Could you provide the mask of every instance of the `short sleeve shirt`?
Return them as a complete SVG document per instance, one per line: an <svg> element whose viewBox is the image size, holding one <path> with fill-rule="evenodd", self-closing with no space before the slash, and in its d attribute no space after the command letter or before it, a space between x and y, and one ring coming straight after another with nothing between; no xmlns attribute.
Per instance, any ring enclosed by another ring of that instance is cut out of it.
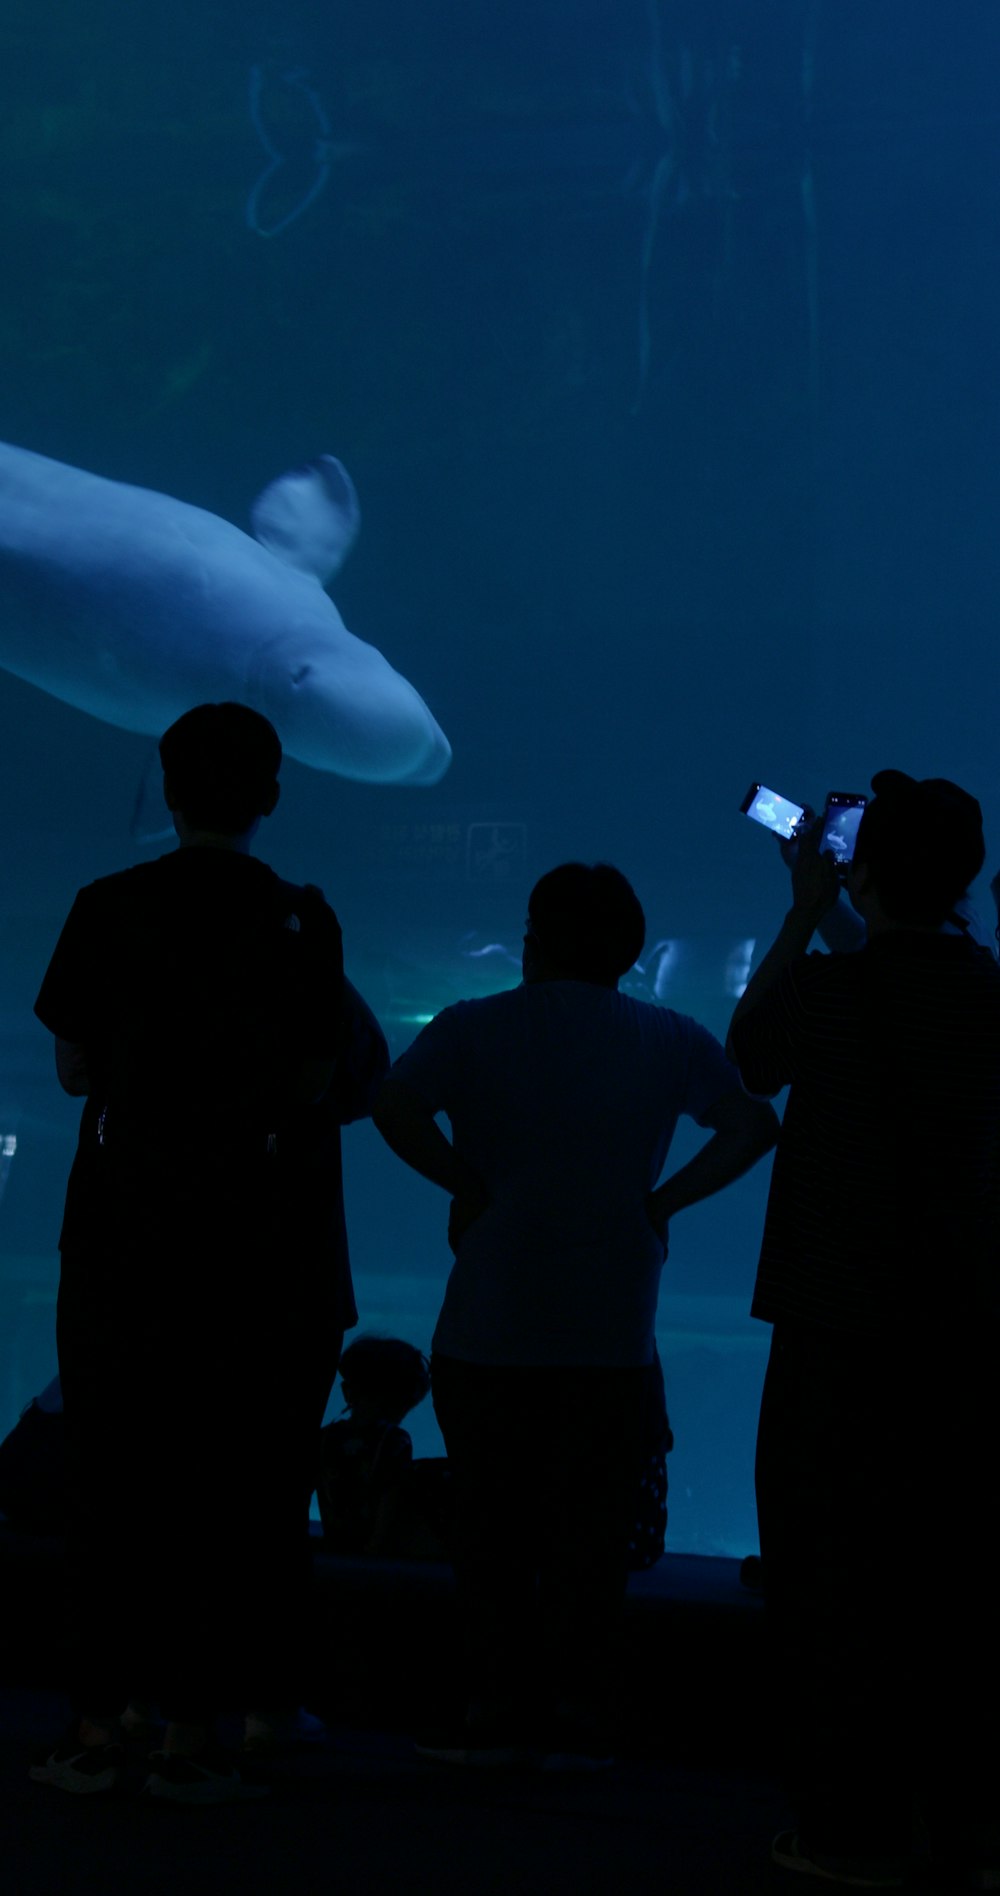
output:
<svg viewBox="0 0 1000 1896"><path fill-rule="evenodd" d="M107 1102L116 1036L139 998L149 1018L151 1086L155 1096L161 1062L175 1088L169 1033L159 1022L171 1019L158 947L162 922L172 943L204 980L207 1010L225 1010L227 981L241 942L265 919L279 939L291 1000L281 1015L289 1059L334 1057L338 1050L343 1008L342 961L311 952L302 930L282 928L282 905L295 894L260 860L234 851L184 849L88 885L78 893L58 941L37 998L35 1013L54 1035L83 1047L90 1084L63 1220L61 1248L87 1249L109 1241L116 1223L133 1223L139 1241L180 1228L206 1245L209 1233L223 1232L234 1248L257 1237L254 1183L261 1170L241 1169L239 1152L225 1147L231 1128L226 1111L214 1111L195 1060L182 1076L191 1111L178 1106L171 1136L148 1140L139 1161L110 1173L113 1126L104 1149L98 1146L98 1121ZM271 1195L287 1219L289 1245L337 1263L338 1307L347 1322L354 1320L340 1190L338 1113L324 1102L316 1106L287 1105L280 1168L288 1186ZM209 1129L191 1138L189 1120ZM129 1120L128 1101L118 1119Z"/></svg>
<svg viewBox="0 0 1000 1896"><path fill-rule="evenodd" d="M193 955L203 958L209 979L219 978L220 1000L225 998L226 966L243 931L251 930L278 900L282 886L272 870L258 859L237 852L193 849L176 851L156 861L99 880L79 890L60 935L35 1004L36 1016L59 1038L82 1045L100 1064L104 1042L114 1030L123 999L142 977L141 953L145 941L158 929L162 916L175 931L187 930ZM342 1000L339 975L324 984L313 982L303 995L297 1052L321 1055L337 1050Z"/></svg>
<svg viewBox="0 0 1000 1896"><path fill-rule="evenodd" d="M546 981L447 1008L430 1023L396 1065L396 1074L450 1121L455 1149L483 1177L490 1206L461 1239L434 1339L435 1349L461 1359L493 1364L636 1365L649 1363L663 1251L643 1204L658 1179L681 1113L701 1124L720 1098L738 1087L738 1077L715 1038L692 1019L588 982Z"/></svg>

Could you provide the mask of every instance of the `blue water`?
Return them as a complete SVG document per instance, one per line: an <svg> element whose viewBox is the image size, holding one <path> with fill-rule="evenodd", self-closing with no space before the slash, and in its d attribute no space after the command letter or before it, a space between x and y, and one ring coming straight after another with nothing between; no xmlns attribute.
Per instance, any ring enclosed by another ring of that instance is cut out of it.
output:
<svg viewBox="0 0 1000 1896"><path fill-rule="evenodd" d="M358 487L363 529L331 592L344 621L414 683L452 743L452 769L433 789L352 782L291 762L261 850L283 875L321 882L343 919L348 966L398 1050L440 1005L511 982L528 888L547 867L572 855L618 861L646 903L650 938L633 990L694 1013L721 1035L748 964L779 925L788 890L773 842L737 813L751 781L815 805L888 765L962 780L983 801L991 873L1000 848L996 739L997 597L995 338L1000 329L1000 171L996 164L1000 16L993 1L637 0L581 7L576 0L346 0L334 10L279 0L9 2L0 21L1 440L177 496L245 527L254 498L273 477L321 452L339 455ZM9 597L0 582L0 792L5 853L0 922L0 1136L17 1137L0 1206L0 1427L51 1373L55 1244L77 1113L59 1094L30 1004L76 887L155 849L130 828L152 740L101 721L2 669ZM766 1169L676 1225L660 1315L676 1447L670 1533L674 1546L740 1552L752 1545L751 1444L766 1333L747 1319L767 1180ZM359 1128L346 1139L349 1216L366 1322L427 1340L446 1262L442 1205ZM413 1419L418 1449L436 1445L427 1409Z"/></svg>

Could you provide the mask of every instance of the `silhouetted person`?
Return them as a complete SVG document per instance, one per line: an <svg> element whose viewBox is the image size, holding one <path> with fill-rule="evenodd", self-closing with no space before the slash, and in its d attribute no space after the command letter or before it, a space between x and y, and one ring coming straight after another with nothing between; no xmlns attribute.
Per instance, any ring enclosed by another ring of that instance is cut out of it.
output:
<svg viewBox="0 0 1000 1896"><path fill-rule="evenodd" d="M845 886L841 885L838 900L820 919L816 932L826 947L835 952L853 952L865 944L866 926L864 919L852 905ZM942 924L942 933L964 933L981 946L993 948L993 933L984 926L969 891L964 891L956 900ZM800 845L818 821L822 830L822 818L817 819L815 810L807 805L792 837L776 838L782 859L789 871L794 870Z"/></svg>
<svg viewBox="0 0 1000 1896"><path fill-rule="evenodd" d="M397 1337L359 1336L344 1350L339 1367L347 1417L325 1426L320 1435L317 1495L326 1549L338 1554L407 1557L412 1553L417 1527L411 1478L414 1467L410 1434L401 1426L406 1415L426 1398L431 1386L428 1359L414 1346Z"/></svg>
<svg viewBox="0 0 1000 1896"><path fill-rule="evenodd" d="M793 907L733 1014L730 1043L749 1091L769 1096L790 1085L769 1200L752 1312L775 1326L758 1430L757 1486L764 1585L775 1638L772 1701L786 1745L798 1828L775 1839L774 1860L790 1869L893 1887L903 1880L913 1844L913 1798L919 1793L948 1888L998 1886L981 1878L1000 1869L995 1828L997 1639L994 1575L998 1541L996 1364L1000 1345L997 1199L1000 1158L1000 972L993 957L947 919L985 858L979 804L953 783L879 772L846 879L851 900L867 928L867 943L854 953L805 954L814 931L837 901L838 875L813 836L804 840L793 875Z"/></svg>
<svg viewBox="0 0 1000 1896"><path fill-rule="evenodd" d="M318 890L285 883L249 852L258 824L277 804L281 745L269 722L240 704L204 705L182 716L160 741L165 793L181 845L176 852L93 883L76 896L35 1007L54 1035L61 1083L86 1099L61 1236L58 1343L71 1473L67 1584L73 1625L73 1725L36 1777L69 1790L108 1789L118 1772L116 1719L136 1678L158 1696L169 1727L148 1786L155 1795L202 1802L240 1794L239 1778L211 1747L215 1714L223 1706L279 1715L299 1705L304 1654L309 1502L316 1442L346 1327L355 1321L340 1181L339 1123L364 1113L388 1060L383 1036L362 1000L344 979L339 924Z"/></svg>
<svg viewBox="0 0 1000 1896"><path fill-rule="evenodd" d="M778 1125L771 1110L747 1099L718 1042L692 1019L620 994L617 986L642 949L645 924L640 903L623 875L609 866L569 863L542 877L529 898L521 988L444 1009L396 1064L376 1103L374 1122L400 1157L452 1195L449 1236L456 1255L433 1341L432 1390L455 1486L455 1567L467 1627L469 1703L464 1727L422 1747L442 1759L504 1762L535 1751L585 1767L607 1761L614 1639L627 1580L630 1538L655 1404L654 1321L669 1218L738 1177L773 1145ZM656 1184L682 1112L714 1134L699 1154L663 1185ZM435 1122L441 1112L451 1121L451 1141Z"/></svg>

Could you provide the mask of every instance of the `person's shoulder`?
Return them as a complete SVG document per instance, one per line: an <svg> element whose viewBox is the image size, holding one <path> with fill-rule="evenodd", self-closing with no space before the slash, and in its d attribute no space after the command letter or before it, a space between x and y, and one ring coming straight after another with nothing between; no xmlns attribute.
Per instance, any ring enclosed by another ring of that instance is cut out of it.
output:
<svg viewBox="0 0 1000 1896"><path fill-rule="evenodd" d="M747 1057L751 1047L771 1038L777 1030L782 1035L799 1031L811 1016L825 1017L829 1012L850 1004L849 996L857 990L864 951L849 952L810 950L795 956L780 972L774 981L731 1022L728 1043L735 1049L738 1063Z"/></svg>
<svg viewBox="0 0 1000 1896"><path fill-rule="evenodd" d="M76 898L77 904L89 909L112 908L153 893L161 884L169 873L164 866L173 861L173 856L165 856L146 862L132 865L94 879L81 887Z"/></svg>
<svg viewBox="0 0 1000 1896"><path fill-rule="evenodd" d="M799 980L821 982L850 981L856 979L871 948L871 941L863 941L855 948L811 948L793 958L789 965Z"/></svg>
<svg viewBox="0 0 1000 1896"><path fill-rule="evenodd" d="M630 1021L643 1034L660 1038L671 1036L686 1031L684 1023L691 1018L675 1009L618 990L614 995L613 1008L615 1016L623 1022Z"/></svg>
<svg viewBox="0 0 1000 1896"><path fill-rule="evenodd" d="M444 1021L456 1025L476 1026L496 1023L524 1010L526 1003L524 997L530 992L526 987L520 986L507 990L502 990L489 995L463 998L449 1003L434 1016L435 1022Z"/></svg>
<svg viewBox="0 0 1000 1896"><path fill-rule="evenodd" d="M436 1085L448 1075L454 1078L466 1063L494 1057L498 1044L503 1044L510 1029L510 1015L499 1015L495 1004L503 997L487 996L452 1001L439 1009L422 1024L413 1041L400 1053L392 1069L419 1086L432 1082Z"/></svg>
<svg viewBox="0 0 1000 1896"><path fill-rule="evenodd" d="M781 1011L824 1019L844 1007L852 1008L869 990L869 943L854 950L810 950L794 958L780 976L768 999Z"/></svg>
<svg viewBox="0 0 1000 1896"><path fill-rule="evenodd" d="M871 941L857 958L892 967L912 968L922 974L928 973L934 978L958 983L977 977L986 985L1000 984L1000 964L991 948L967 934L948 929L933 930L889 930Z"/></svg>
<svg viewBox="0 0 1000 1896"><path fill-rule="evenodd" d="M673 1060L688 1061L690 1071L715 1078L733 1067L719 1034L695 1016L655 1004L644 1003L647 1018L643 1017L647 1045L656 1049L657 1057L665 1053Z"/></svg>
<svg viewBox="0 0 1000 1896"><path fill-rule="evenodd" d="M863 946L855 950L839 950L811 949L794 957L780 975L776 986L787 992L791 990L801 995L816 993L848 991L858 983L862 976L867 948Z"/></svg>
<svg viewBox="0 0 1000 1896"><path fill-rule="evenodd" d="M710 1033L695 1017L677 1009L620 992L616 996L616 1011L620 1017L630 1019L641 1034L654 1040L672 1041Z"/></svg>
<svg viewBox="0 0 1000 1896"><path fill-rule="evenodd" d="M457 1004L473 1008L483 1007L494 1010L515 1009L520 1007L545 984L541 983L527 984L522 981L507 988L502 988L485 995L470 997Z"/></svg>
<svg viewBox="0 0 1000 1896"><path fill-rule="evenodd" d="M148 862L131 865L96 878L83 886L80 894L100 896L116 894L120 891L154 884L160 877L161 866L168 858L159 858Z"/></svg>
<svg viewBox="0 0 1000 1896"><path fill-rule="evenodd" d="M255 865L251 872L258 887L284 900L290 905L328 909L330 906L319 887L313 884L303 884L283 878L263 859L252 856L243 856L242 861Z"/></svg>

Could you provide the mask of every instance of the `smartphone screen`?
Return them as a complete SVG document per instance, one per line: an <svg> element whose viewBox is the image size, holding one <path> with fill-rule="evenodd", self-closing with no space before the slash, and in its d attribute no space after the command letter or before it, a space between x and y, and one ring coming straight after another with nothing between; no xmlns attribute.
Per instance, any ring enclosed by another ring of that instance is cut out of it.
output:
<svg viewBox="0 0 1000 1896"><path fill-rule="evenodd" d="M826 803L820 847L821 852L830 852L839 867L845 867L852 859L858 828L868 799L863 795L852 793L830 793Z"/></svg>
<svg viewBox="0 0 1000 1896"><path fill-rule="evenodd" d="M742 813L783 837L791 838L799 821L804 813L804 808L759 783L753 783L740 806Z"/></svg>

